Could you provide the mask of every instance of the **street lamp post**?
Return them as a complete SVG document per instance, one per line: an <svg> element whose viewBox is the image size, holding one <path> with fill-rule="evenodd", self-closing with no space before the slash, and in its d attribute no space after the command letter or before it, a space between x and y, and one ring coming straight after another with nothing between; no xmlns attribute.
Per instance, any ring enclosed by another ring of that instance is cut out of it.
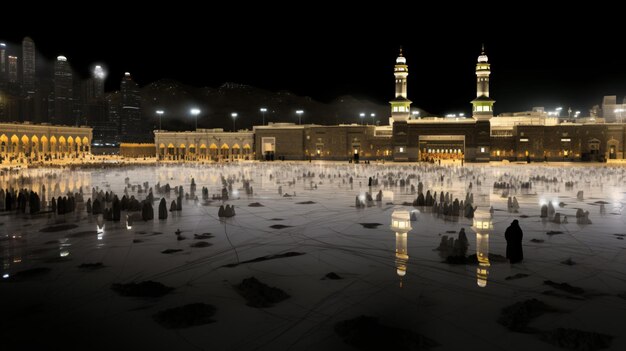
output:
<svg viewBox="0 0 626 351"><path fill-rule="evenodd" d="M233 132L237 131L236 130L236 118L238 117L238 113L234 112L230 114L233 119Z"/></svg>
<svg viewBox="0 0 626 351"><path fill-rule="evenodd" d="M302 114L305 112L302 110L296 110L296 114L298 115L299 123L301 126L301 120Z"/></svg>
<svg viewBox="0 0 626 351"><path fill-rule="evenodd" d="M190 111L190 112L195 118L195 128L197 131L198 125L198 116L201 112L201 110L197 108L192 108Z"/></svg>
<svg viewBox="0 0 626 351"><path fill-rule="evenodd" d="M161 122L162 116L164 113L164 111L162 110L156 110L156 114L158 115L159 119L159 131L162 130L162 126Z"/></svg>
<svg viewBox="0 0 626 351"><path fill-rule="evenodd" d="M376 114L375 113L371 113L370 116L372 119L372 125L375 125L375 118Z"/></svg>
<svg viewBox="0 0 626 351"><path fill-rule="evenodd" d="M412 113L413 119L415 119L418 115L419 117L420 111L418 110L413 110Z"/></svg>
<svg viewBox="0 0 626 351"><path fill-rule="evenodd" d="M363 121L365 116L365 113L361 113L359 114L361 121L361 125L363 125Z"/></svg>
<svg viewBox="0 0 626 351"><path fill-rule="evenodd" d="M265 113L267 112L267 108L262 107L261 109L260 107L260 111L262 115L262 125L265 125Z"/></svg>

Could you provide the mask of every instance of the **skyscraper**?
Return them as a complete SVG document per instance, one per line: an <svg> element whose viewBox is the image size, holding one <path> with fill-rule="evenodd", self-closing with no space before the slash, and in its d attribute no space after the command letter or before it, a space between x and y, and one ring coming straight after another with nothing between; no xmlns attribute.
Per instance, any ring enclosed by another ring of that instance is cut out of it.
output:
<svg viewBox="0 0 626 351"><path fill-rule="evenodd" d="M7 56L6 51L7 45L4 43L0 43L0 83L4 83L7 79Z"/></svg>
<svg viewBox="0 0 626 351"><path fill-rule="evenodd" d="M54 66L54 113L52 117L52 123L70 125L75 125L76 123L73 117L73 87L72 70L65 56L58 56Z"/></svg>
<svg viewBox="0 0 626 351"><path fill-rule="evenodd" d="M100 65L96 65L93 72L94 90L93 95L94 93L94 98L99 99L103 98L104 96L104 83L106 74L105 73L104 69Z"/></svg>
<svg viewBox="0 0 626 351"><path fill-rule="evenodd" d="M141 115L141 100L139 88L137 84L131 77L130 73L126 72L122 80L120 89L121 95L121 108L120 131L121 139L124 141L137 141L142 136Z"/></svg>
<svg viewBox="0 0 626 351"><path fill-rule="evenodd" d="M11 83L17 83L18 81L18 57L14 56L8 56L8 81Z"/></svg>
<svg viewBox="0 0 626 351"><path fill-rule="evenodd" d="M35 92L35 45L33 40L28 37L24 37L22 44L22 79L24 91L28 94Z"/></svg>

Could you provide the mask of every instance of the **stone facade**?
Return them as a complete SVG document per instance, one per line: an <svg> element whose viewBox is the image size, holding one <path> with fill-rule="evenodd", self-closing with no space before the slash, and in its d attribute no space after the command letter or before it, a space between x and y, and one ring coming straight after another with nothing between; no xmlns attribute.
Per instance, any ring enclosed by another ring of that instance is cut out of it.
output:
<svg viewBox="0 0 626 351"><path fill-rule="evenodd" d="M254 159L254 133L250 131L228 132L224 132L223 129L199 129L196 131L176 132L162 131L154 131L155 137L155 153L160 160L179 160L202 161L206 160L219 161L249 160Z"/></svg>
<svg viewBox="0 0 626 351"><path fill-rule="evenodd" d="M384 135L379 132L380 127L368 125L358 125L354 124L348 125L323 126L319 125L297 125L289 123L276 123L265 126L254 126L255 140L255 150L258 159L269 160L275 159L296 160L346 160L359 158L363 160L380 159L391 159L392 153L390 143L392 134Z"/></svg>
<svg viewBox="0 0 626 351"><path fill-rule="evenodd" d="M156 155L155 144L149 143L121 143L120 145L119 154L125 157L134 158L155 157Z"/></svg>
<svg viewBox="0 0 626 351"><path fill-rule="evenodd" d="M16 159L29 160L34 162L55 159L82 159L90 155L92 136L92 128L88 127L77 127L42 124L31 124L26 122L24 123L0 123L0 156L3 160L7 159L9 160Z"/></svg>

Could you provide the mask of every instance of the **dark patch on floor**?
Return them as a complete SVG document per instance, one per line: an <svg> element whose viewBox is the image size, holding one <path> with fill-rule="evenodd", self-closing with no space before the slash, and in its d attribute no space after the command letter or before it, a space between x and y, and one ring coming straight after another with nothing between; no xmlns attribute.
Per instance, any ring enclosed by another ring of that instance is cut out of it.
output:
<svg viewBox="0 0 626 351"><path fill-rule="evenodd" d="M282 229L291 227L293 226L286 225L277 224L270 226L270 228L277 229Z"/></svg>
<svg viewBox="0 0 626 351"><path fill-rule="evenodd" d="M100 269L105 267L102 262L96 262L94 263L83 263L78 266L79 269L91 270L95 270Z"/></svg>
<svg viewBox="0 0 626 351"><path fill-rule="evenodd" d="M47 232L45 233L56 232L65 231L77 228L78 226L74 224L62 224L60 225L45 227L41 229L40 228L40 232Z"/></svg>
<svg viewBox="0 0 626 351"><path fill-rule="evenodd" d="M153 319L162 326L169 329L179 329L208 324L214 322L214 320L210 318L217 312L215 306L202 303L193 303L182 306L160 311L153 316Z"/></svg>
<svg viewBox="0 0 626 351"><path fill-rule="evenodd" d="M280 289L275 287L271 287L261 282L254 277L245 279L235 287L239 294L245 298L248 306L259 308L270 307L277 303L285 300L290 297L287 293Z"/></svg>
<svg viewBox="0 0 626 351"><path fill-rule="evenodd" d="M343 278L334 272L329 272L321 279L323 280L327 280L325 279L332 280L338 280L343 279Z"/></svg>
<svg viewBox="0 0 626 351"><path fill-rule="evenodd" d="M119 283L115 283L111 285L111 289L118 293L118 294L122 296L133 297L160 297L165 295L169 293L176 288L166 286L161 283L152 281L143 281L145 282L123 284Z"/></svg>
<svg viewBox="0 0 626 351"><path fill-rule="evenodd" d="M506 307L502 309L497 322L512 331L526 333L533 332L536 331L528 326L532 320L546 313L561 312L557 309L548 305L541 301L536 299L531 299L522 301Z"/></svg>
<svg viewBox="0 0 626 351"><path fill-rule="evenodd" d="M361 225L365 228L370 229L376 229L377 227L383 225L380 223L358 223Z"/></svg>
<svg viewBox="0 0 626 351"><path fill-rule="evenodd" d="M314 204L317 202L311 201L306 201L302 202L296 202L296 204L306 205L310 204Z"/></svg>
<svg viewBox="0 0 626 351"><path fill-rule="evenodd" d="M209 239L215 237L210 233L204 233L200 234L194 234L194 239L196 240L200 240Z"/></svg>
<svg viewBox="0 0 626 351"><path fill-rule="evenodd" d="M584 294L585 292L583 288L573 286L567 283L558 283L550 280L546 280L545 279L544 284L559 290L569 293L569 294L580 295Z"/></svg>
<svg viewBox="0 0 626 351"><path fill-rule="evenodd" d="M195 248L203 248L207 247L212 246L212 244L208 242L204 241L199 241L191 244L190 247Z"/></svg>
<svg viewBox="0 0 626 351"><path fill-rule="evenodd" d="M255 258L250 260L242 261L238 263L233 263L224 265L221 267L225 267L230 268L235 267L241 264L253 263L276 259L292 257L303 255L306 253L298 252L285 252L287 253L273 255L269 255Z"/></svg>
<svg viewBox="0 0 626 351"><path fill-rule="evenodd" d="M548 343L564 349L575 350L580 350L591 351L605 349L610 347L614 336L598 333L566 328L558 328L554 330L540 333L539 338Z"/></svg>
<svg viewBox="0 0 626 351"><path fill-rule="evenodd" d="M251 203L247 206L252 207L264 207L264 205L262 205L262 204L258 202L253 202L255 203Z"/></svg>
<svg viewBox="0 0 626 351"><path fill-rule="evenodd" d="M378 318L364 315L351 319L341 321L335 324L334 329L336 334L347 344L359 350L427 350L439 346L437 342L431 339L410 330L384 325L379 322Z"/></svg>
<svg viewBox="0 0 626 351"><path fill-rule="evenodd" d="M525 278L529 276L528 274L521 273L517 273L517 274L510 276L505 277L505 280L514 280L521 279Z"/></svg>
<svg viewBox="0 0 626 351"><path fill-rule="evenodd" d="M160 252L163 254L170 254L178 252L183 251L182 249L167 249Z"/></svg>
<svg viewBox="0 0 626 351"><path fill-rule="evenodd" d="M530 242L537 243L542 243L546 242L542 239L538 239L534 238L530 240Z"/></svg>

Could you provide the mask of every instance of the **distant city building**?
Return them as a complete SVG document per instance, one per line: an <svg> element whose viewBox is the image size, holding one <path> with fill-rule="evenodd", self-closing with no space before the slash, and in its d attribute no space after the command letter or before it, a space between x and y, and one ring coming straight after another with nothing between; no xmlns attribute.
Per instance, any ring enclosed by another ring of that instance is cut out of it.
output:
<svg viewBox="0 0 626 351"><path fill-rule="evenodd" d="M36 62L35 45L33 40L28 37L24 37L22 44L22 79L23 87L24 91L28 94L34 93L36 85Z"/></svg>
<svg viewBox="0 0 626 351"><path fill-rule="evenodd" d="M617 96L613 95L611 96L604 96L601 109L602 111L602 116L607 123L619 122L620 123L624 122L626 115L626 99L625 97L622 104L617 104Z"/></svg>
<svg viewBox="0 0 626 351"><path fill-rule="evenodd" d="M110 137L102 140L103 142L112 143L116 143L121 141L120 135L121 103L121 95L119 91L107 94L105 98L106 114L107 123L111 129L111 133Z"/></svg>
<svg viewBox="0 0 626 351"><path fill-rule="evenodd" d="M6 82L7 78L7 47L6 43L1 43L0 41L0 84Z"/></svg>
<svg viewBox="0 0 626 351"><path fill-rule="evenodd" d="M14 56L8 56L8 81L15 84L18 83L18 57Z"/></svg>
<svg viewBox="0 0 626 351"><path fill-rule="evenodd" d="M121 98L120 131L122 141L127 141L131 142L136 141L143 141L139 139L145 138L145 132L146 128L141 123L141 98L138 84L132 79L130 73L126 72L122 80L120 88Z"/></svg>
<svg viewBox="0 0 626 351"><path fill-rule="evenodd" d="M93 97L97 99L100 99L104 97L104 84L106 75L105 74L104 70L101 65L96 65L93 72L93 84L94 88Z"/></svg>
<svg viewBox="0 0 626 351"><path fill-rule="evenodd" d="M58 56L54 66L54 112L52 116L52 122L56 124L71 125L75 125L77 122L74 117L73 94L73 79L72 70L65 56Z"/></svg>

